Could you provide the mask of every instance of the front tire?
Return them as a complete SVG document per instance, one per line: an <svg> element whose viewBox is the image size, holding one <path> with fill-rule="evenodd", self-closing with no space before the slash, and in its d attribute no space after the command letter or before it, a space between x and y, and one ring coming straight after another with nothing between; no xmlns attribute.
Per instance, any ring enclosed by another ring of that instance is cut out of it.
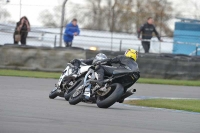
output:
<svg viewBox="0 0 200 133"><path fill-rule="evenodd" d="M100 108L108 108L113 105L113 104L119 100L124 93L124 89L122 85L117 83L113 84L110 86L112 91L106 96L97 96L97 106Z"/></svg>
<svg viewBox="0 0 200 133"><path fill-rule="evenodd" d="M82 96L83 96L83 89L82 86L80 86L75 88L75 91L74 94L71 95L69 99L69 103L70 105L75 105L82 101ZM80 88L81 87L81 88Z"/></svg>
<svg viewBox="0 0 200 133"><path fill-rule="evenodd" d="M85 78L82 78L78 80L76 84L75 82L75 86L74 84L73 89L72 87L70 92L65 92L64 96L66 101L69 101L70 97L70 96L74 94L76 90L76 88L80 87L83 83L83 79Z"/></svg>
<svg viewBox="0 0 200 133"><path fill-rule="evenodd" d="M57 89L52 91L51 91L49 95L49 98L52 99L56 98L58 96Z"/></svg>

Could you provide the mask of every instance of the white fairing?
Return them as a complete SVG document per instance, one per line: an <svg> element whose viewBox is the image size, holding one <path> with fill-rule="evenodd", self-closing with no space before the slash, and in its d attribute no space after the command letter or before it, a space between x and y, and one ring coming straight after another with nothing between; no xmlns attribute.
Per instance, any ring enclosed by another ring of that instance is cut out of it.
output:
<svg viewBox="0 0 200 133"><path fill-rule="evenodd" d="M64 71L64 73L62 73L58 82L58 86L60 86L62 81L64 77L69 75L72 74L72 68L69 66L67 66Z"/></svg>
<svg viewBox="0 0 200 133"><path fill-rule="evenodd" d="M95 76L98 81L98 75L95 71Z"/></svg>
<svg viewBox="0 0 200 133"><path fill-rule="evenodd" d="M64 77L67 76L71 75L73 71L72 67L69 65L67 65L67 66L61 75L57 84L59 86L60 86ZM88 69L92 66L81 66L81 68L79 70L79 74L81 74L88 71Z"/></svg>
<svg viewBox="0 0 200 133"><path fill-rule="evenodd" d="M88 71L88 69L92 66L81 66L81 68L79 70L80 74L81 74Z"/></svg>

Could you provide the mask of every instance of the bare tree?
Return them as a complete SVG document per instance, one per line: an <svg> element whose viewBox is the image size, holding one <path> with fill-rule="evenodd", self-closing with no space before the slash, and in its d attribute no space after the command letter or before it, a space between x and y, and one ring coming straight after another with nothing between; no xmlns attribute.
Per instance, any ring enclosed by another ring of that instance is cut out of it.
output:
<svg viewBox="0 0 200 133"><path fill-rule="evenodd" d="M84 27L88 29L101 30L105 30L119 32L131 32L132 30L132 20L133 14L131 4L132 6L132 0L113 0L115 1L109 0L106 1L102 0L87 0L87 4L85 8L88 7L82 14L84 14L80 19L83 21L84 25Z"/></svg>
<svg viewBox="0 0 200 133"><path fill-rule="evenodd" d="M135 0L136 4L135 2L136 15L135 22L137 28L139 28L141 24L145 22L146 21L148 17L153 17L155 20L155 24L161 33L168 36L172 36L173 33L172 32L168 23L169 20L173 19L173 15L172 17L173 12L172 3L171 3L166 0L155 0L150 2L145 0ZM152 4L149 4L150 3Z"/></svg>
<svg viewBox="0 0 200 133"><path fill-rule="evenodd" d="M193 9L193 11L189 10L192 12L190 13L194 15L190 16L190 18L199 19L200 19L200 2L196 0L190 0L189 2L191 5L190 9Z"/></svg>
<svg viewBox="0 0 200 133"><path fill-rule="evenodd" d="M172 4L166 0L86 0L86 5L76 5L78 4L72 5L67 5L67 10L71 6L71 10L68 10L67 13L66 21L71 19L75 17L79 20L79 24L83 28L95 30L103 30L117 32L136 33L137 29L146 21L148 17L154 17L156 23L155 24L160 30L163 35L172 35L172 32L167 22L172 19L172 15L173 11ZM57 7L53 13L48 11L44 11L40 16L41 22L46 26L52 26L56 27L60 25L59 24L61 8Z"/></svg>
<svg viewBox="0 0 200 133"><path fill-rule="evenodd" d="M10 13L4 8L3 9L3 5L0 5L0 21L5 21L10 17Z"/></svg>
<svg viewBox="0 0 200 133"><path fill-rule="evenodd" d="M41 12L38 18L41 23L45 26L50 27L60 27L60 23L61 13L62 8L61 6L58 6L54 7L53 11L45 10ZM76 13L77 12L69 13L69 10L64 11L66 12L67 16L65 16L64 24L65 24L72 20L72 19L74 15L75 17ZM67 14L73 14L73 16L70 16Z"/></svg>
<svg viewBox="0 0 200 133"><path fill-rule="evenodd" d="M174 9L176 13L176 17L183 18L198 19L200 19L200 1L198 0L184 0L184 4L183 1L178 1L175 3L174 4L175 7L178 7L179 5L179 8Z"/></svg>
<svg viewBox="0 0 200 133"><path fill-rule="evenodd" d="M105 1L101 0L87 0L88 5L87 3L88 10L83 13L84 15L82 19L84 24L85 28L100 30L106 30L118 32L127 32L129 33L136 32L136 29L139 28L141 24L145 22L147 18L151 16L152 18L153 16L156 21L156 27L157 25L162 33L163 33L167 35L171 35L173 33L167 24L168 20L172 19L172 15L173 9L170 3L165 0L152 0L154 1L140 0L109 0Z"/></svg>
<svg viewBox="0 0 200 133"><path fill-rule="evenodd" d="M53 12L49 11L50 10L45 10L40 13L39 19L44 26L51 27L59 27L60 25L60 21L59 21L61 17L61 6L56 6L55 8L54 6Z"/></svg>
<svg viewBox="0 0 200 133"><path fill-rule="evenodd" d="M118 0L115 0L115 2L113 6L113 17L112 19L114 23L113 24L113 30L111 31L120 32L130 32L128 33L132 32L134 27L133 26L133 18L135 14L132 9L133 3L133 1L131 0L122 1Z"/></svg>

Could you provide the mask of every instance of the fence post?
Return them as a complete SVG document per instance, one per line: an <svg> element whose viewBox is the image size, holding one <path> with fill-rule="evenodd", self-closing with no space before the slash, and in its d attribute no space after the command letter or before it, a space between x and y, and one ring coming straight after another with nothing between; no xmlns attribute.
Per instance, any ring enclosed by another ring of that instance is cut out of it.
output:
<svg viewBox="0 0 200 133"><path fill-rule="evenodd" d="M112 10L112 23L111 36L111 52L113 48L113 37L114 23L114 6L116 5L113 5L111 12Z"/></svg>
<svg viewBox="0 0 200 133"><path fill-rule="evenodd" d="M161 52L161 41L159 41L159 55Z"/></svg>
<svg viewBox="0 0 200 133"><path fill-rule="evenodd" d="M161 19L160 26L160 39L162 36L162 23L164 23L163 20L163 13L166 8L165 9L166 5L167 2L165 0L165 5L161 11L160 14ZM159 55L161 52L161 41L159 41Z"/></svg>
<svg viewBox="0 0 200 133"><path fill-rule="evenodd" d="M19 17L21 18L22 7L22 3L21 0L20 1L20 12Z"/></svg>
<svg viewBox="0 0 200 133"><path fill-rule="evenodd" d="M122 40L120 40L120 47L119 51L123 50L121 49L122 47Z"/></svg>
<svg viewBox="0 0 200 133"><path fill-rule="evenodd" d="M56 47L57 41L57 35L55 35L54 42L54 49Z"/></svg>
<svg viewBox="0 0 200 133"><path fill-rule="evenodd" d="M111 19L112 23L111 21L112 25L110 26L112 26L111 29L112 27L111 32L112 32L111 35L111 52L113 48L113 34L115 26L115 21L114 23L115 18L115 14L114 9L117 3L117 1L114 1L114 5L111 7L112 17L111 16L112 21Z"/></svg>
<svg viewBox="0 0 200 133"><path fill-rule="evenodd" d="M62 40L63 28L64 22L65 10L65 6L68 0L65 0L63 3L62 8L61 21L60 34L60 41L59 44L61 48L62 45Z"/></svg>
<svg viewBox="0 0 200 133"><path fill-rule="evenodd" d="M138 53L140 53L140 45L138 48Z"/></svg>
<svg viewBox="0 0 200 133"><path fill-rule="evenodd" d="M198 54L198 44L196 44L196 57Z"/></svg>

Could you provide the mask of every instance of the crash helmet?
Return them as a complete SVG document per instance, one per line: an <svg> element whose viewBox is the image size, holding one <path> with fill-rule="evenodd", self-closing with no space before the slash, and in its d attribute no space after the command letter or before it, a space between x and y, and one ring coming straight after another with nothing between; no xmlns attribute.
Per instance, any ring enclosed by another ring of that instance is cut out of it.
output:
<svg viewBox="0 0 200 133"><path fill-rule="evenodd" d="M125 56L131 58L135 61L137 60L138 56L138 52L135 50L133 49L129 49L125 52Z"/></svg>
<svg viewBox="0 0 200 133"><path fill-rule="evenodd" d="M98 53L95 57L93 61L93 63L98 62L96 61L101 61L107 59L107 56L106 55L102 53Z"/></svg>

